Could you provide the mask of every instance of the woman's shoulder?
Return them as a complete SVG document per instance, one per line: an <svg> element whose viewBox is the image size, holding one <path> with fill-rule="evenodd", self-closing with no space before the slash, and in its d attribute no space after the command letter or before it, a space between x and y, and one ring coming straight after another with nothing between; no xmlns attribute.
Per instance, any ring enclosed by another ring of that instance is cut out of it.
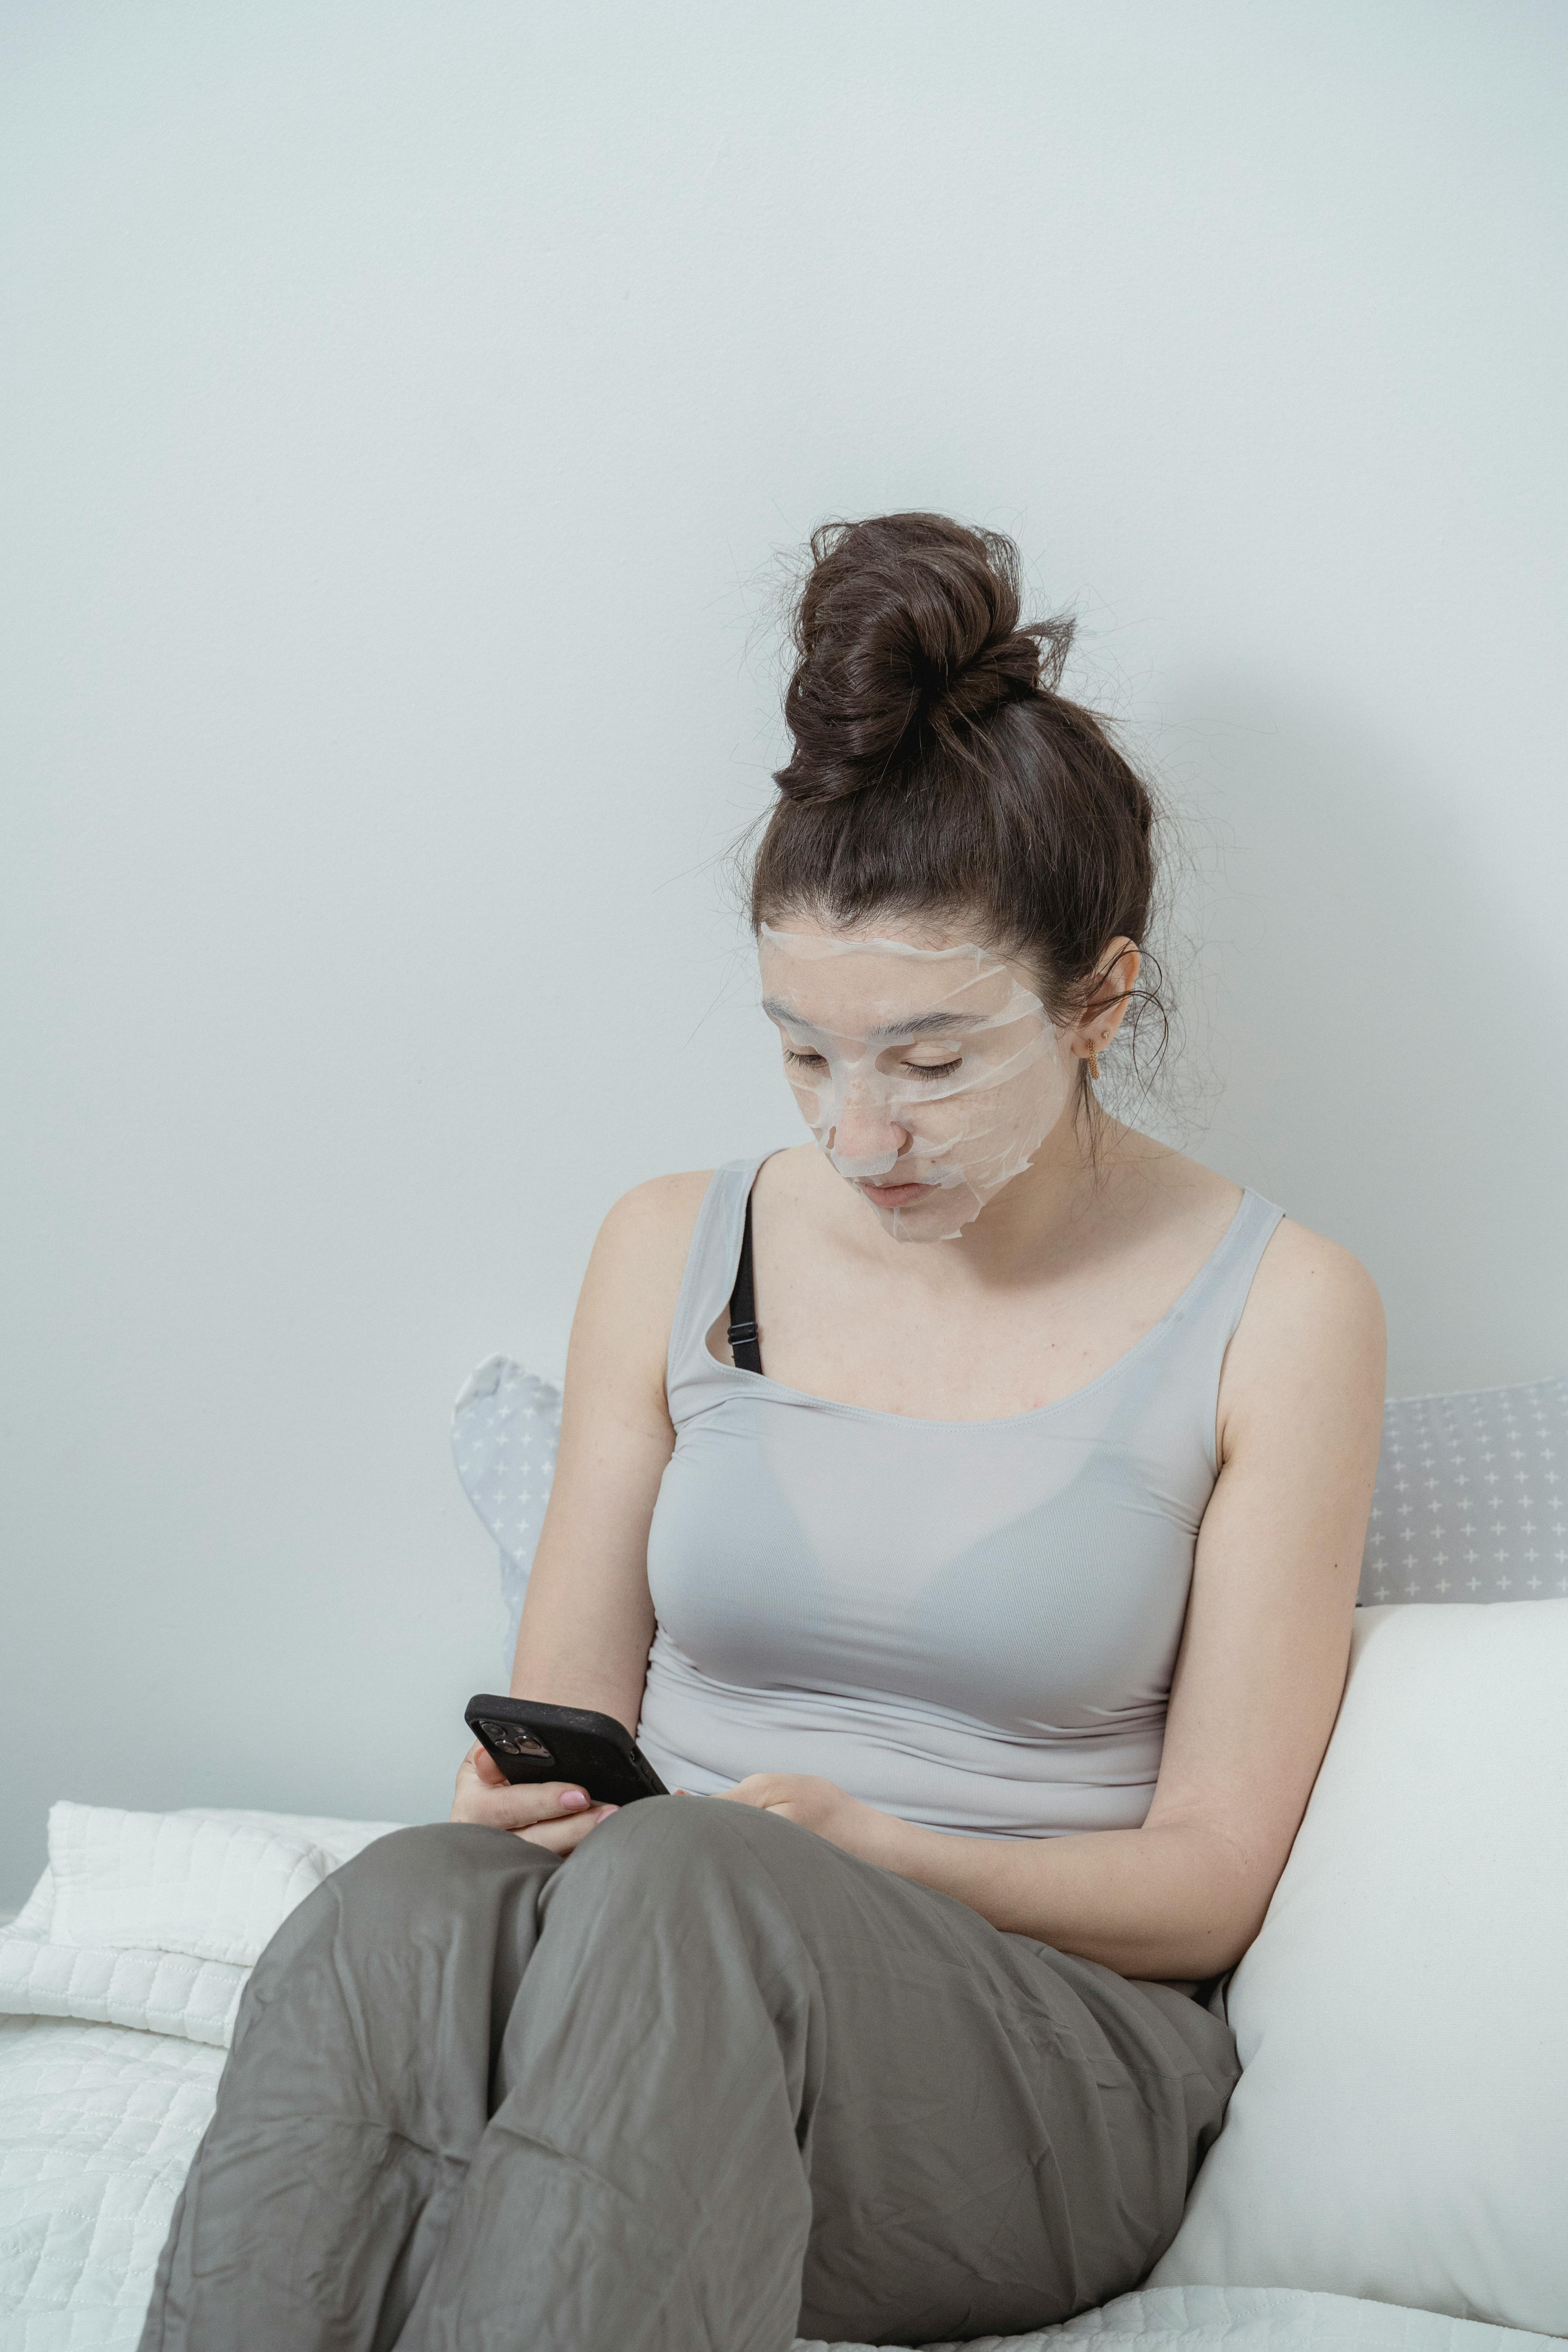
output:
<svg viewBox="0 0 1568 2352"><path fill-rule="evenodd" d="M1310 1327L1331 1330L1383 1331L1383 1307L1377 1286L1366 1266L1349 1248L1298 1222L1287 1213L1282 1214L1259 1263L1248 1310L1258 1307L1258 1321L1299 1333Z"/></svg>
<svg viewBox="0 0 1568 2352"><path fill-rule="evenodd" d="M1273 1302L1297 1318L1301 1311L1335 1318L1382 1312L1379 1295L1369 1271L1349 1248L1307 1227L1248 1185L1219 1172L1181 1152L1142 1137L1133 1138L1133 1160L1140 1159L1167 1207L1222 1229L1233 1221L1246 1198L1278 1218L1258 1262L1249 1301Z"/></svg>
<svg viewBox="0 0 1568 2352"><path fill-rule="evenodd" d="M646 1251L684 1265L702 1205L716 1180L732 1181L754 1165L751 1160L732 1161L721 1169L679 1172L645 1181L618 1199L605 1217L600 1239L616 1250ZM804 1169L821 1159L814 1144L774 1150L762 1160L757 1171L757 1189L770 1200L797 1186Z"/></svg>
<svg viewBox="0 0 1568 2352"><path fill-rule="evenodd" d="M1254 1223L1254 1234L1266 1233L1226 1362L1226 1384L1233 1390L1254 1376L1269 1378L1288 1356L1298 1368L1310 1360L1326 1367L1353 1355L1380 1354L1384 1343L1383 1307L1376 1286L1367 1268L1348 1247L1310 1229L1256 1191L1173 1150L1155 1145L1143 1154L1142 1165L1162 1211L1207 1246L1220 1240L1247 1199L1277 1220L1269 1230Z"/></svg>
<svg viewBox="0 0 1568 2352"><path fill-rule="evenodd" d="M595 1380L610 1366L631 1372L663 1406L664 1359L694 1229L715 1171L700 1170L657 1178L636 1186L616 1202L603 1220L583 1282L574 1328L574 1358Z"/></svg>
<svg viewBox="0 0 1568 2352"><path fill-rule="evenodd" d="M649 1270L677 1268L684 1267L699 1213L717 1171L709 1170L674 1173L644 1181L618 1199L604 1219L595 1254L618 1262L629 1260Z"/></svg>
<svg viewBox="0 0 1568 2352"><path fill-rule="evenodd" d="M1386 1326L1380 1293L1369 1270L1350 1249L1287 1215L1281 1215L1258 1261L1242 1316L1227 1352L1222 1381L1222 1418L1232 1426L1258 1414L1301 1431L1323 1400L1363 1398L1368 1416L1380 1416L1386 1365Z"/></svg>

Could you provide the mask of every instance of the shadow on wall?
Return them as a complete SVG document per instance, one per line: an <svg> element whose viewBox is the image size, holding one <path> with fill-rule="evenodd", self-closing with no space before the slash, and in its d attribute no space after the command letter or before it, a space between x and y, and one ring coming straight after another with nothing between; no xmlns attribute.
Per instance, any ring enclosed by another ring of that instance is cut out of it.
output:
<svg viewBox="0 0 1568 2352"><path fill-rule="evenodd" d="M1380 1284L1389 1315L1391 1394L1526 1381L1568 1369L1568 1255L1560 1239L1568 1146L1568 1015L1552 957L1503 897L1508 871L1530 872L1531 842L1491 843L1462 827L1409 759L1350 723L1342 730L1248 680L1192 688L1168 704L1157 757L1177 804L1189 811L1193 867L1175 920L1198 944L1174 965L1201 1080L1206 1061L1216 1081L1191 1147L1202 1159L1268 1193L1301 1221L1355 1249Z"/></svg>

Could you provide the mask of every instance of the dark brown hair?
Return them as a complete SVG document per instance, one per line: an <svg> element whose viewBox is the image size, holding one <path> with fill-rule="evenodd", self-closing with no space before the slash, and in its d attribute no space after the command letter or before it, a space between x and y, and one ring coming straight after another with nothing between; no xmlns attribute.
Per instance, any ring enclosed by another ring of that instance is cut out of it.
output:
<svg viewBox="0 0 1568 2352"><path fill-rule="evenodd" d="M811 538L813 563L794 611L795 664L784 705L795 751L774 780L781 792L755 856L750 897L753 928L795 909L828 922L855 924L876 913L963 915L981 926L989 944L1032 964L1053 1019L1079 1019L1096 998L1093 984L1107 946L1121 935L1143 945L1154 881L1152 794L1110 739L1103 718L1056 691L1076 625L1067 617L1021 625L1019 552L1011 539L931 514L910 512L822 526ZM1161 1008L1153 967L1129 1011Z"/></svg>

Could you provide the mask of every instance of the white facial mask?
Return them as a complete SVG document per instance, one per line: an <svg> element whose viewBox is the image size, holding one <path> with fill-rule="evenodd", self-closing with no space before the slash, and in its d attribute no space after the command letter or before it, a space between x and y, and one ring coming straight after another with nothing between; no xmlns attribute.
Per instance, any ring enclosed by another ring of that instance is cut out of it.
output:
<svg viewBox="0 0 1568 2352"><path fill-rule="evenodd" d="M850 1182L927 1187L909 1202L890 1207L868 1201L887 1232L902 1242L954 1239L1004 1185L1027 1167L1066 1106L1071 1084L1067 1059L1039 997L1019 982L995 953L974 943L928 950L885 939L837 939L778 930L764 923L758 941L765 1004L784 1037L787 1073L806 1123L836 1170Z"/></svg>

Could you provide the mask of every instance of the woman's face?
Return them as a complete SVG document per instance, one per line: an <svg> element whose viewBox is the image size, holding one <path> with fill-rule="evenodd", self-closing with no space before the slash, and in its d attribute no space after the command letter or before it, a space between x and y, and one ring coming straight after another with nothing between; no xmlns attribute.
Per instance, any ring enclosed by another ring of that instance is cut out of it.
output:
<svg viewBox="0 0 1568 2352"><path fill-rule="evenodd" d="M1002 1187L1027 1166L1066 1108L1073 1085L1073 1062L1024 968L966 938L961 927L876 919L869 929L828 929L801 914L762 928L758 944L764 1007L781 1033L787 1075L809 1128L837 1171L858 1190L894 1239L925 1242L956 1238Z"/></svg>

